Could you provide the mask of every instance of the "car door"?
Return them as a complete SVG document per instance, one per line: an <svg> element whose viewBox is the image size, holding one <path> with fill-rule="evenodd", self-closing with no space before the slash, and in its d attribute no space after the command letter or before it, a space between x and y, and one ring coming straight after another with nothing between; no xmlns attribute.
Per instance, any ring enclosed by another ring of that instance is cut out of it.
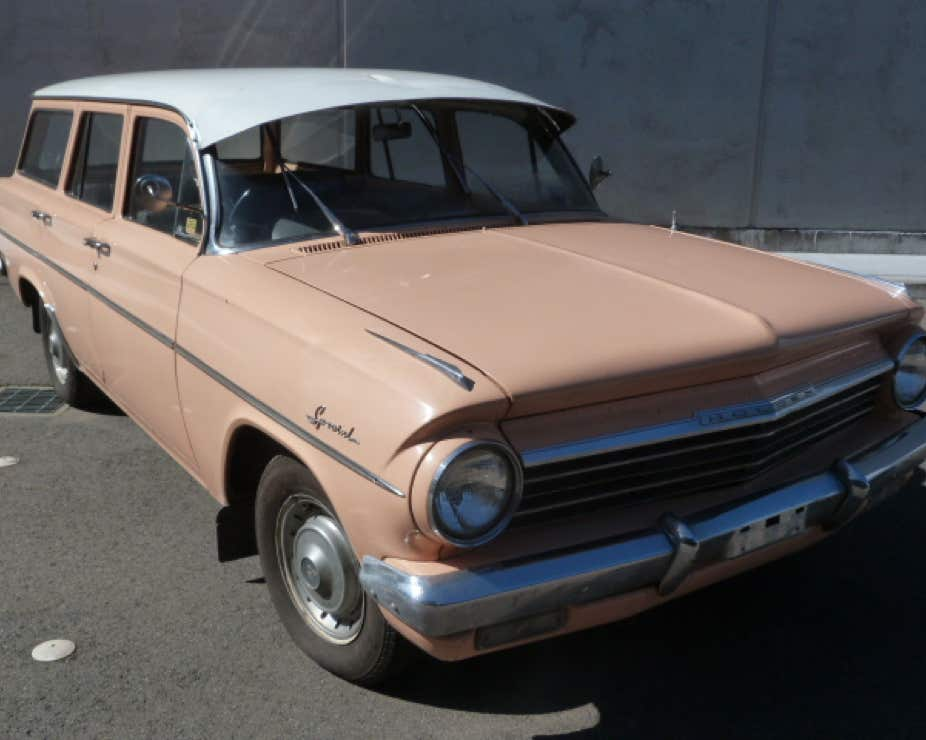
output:
<svg viewBox="0 0 926 740"><path fill-rule="evenodd" d="M96 366L93 343L90 338L89 301L85 287L89 281L94 254L83 242L84 238L93 233L99 223L112 216L108 211L76 200L67 194L68 171L80 115L75 104L61 101L37 101L33 109L17 173L22 183L17 192L26 197L20 208L30 214L34 227L20 237L26 246L38 252L51 268L44 271L44 300L53 308L67 343L81 367L92 375ZM122 143L117 140L114 144L117 150Z"/></svg>
<svg viewBox="0 0 926 740"><path fill-rule="evenodd" d="M178 397L175 368L174 343L183 272L197 256L204 229L198 158L190 145L186 126L180 117L161 109L130 107L123 157L126 179L117 196L117 216L97 229L99 264L92 277L93 290L103 299L90 302L95 346L106 391L135 416L148 432L192 471L197 467L185 428Z"/></svg>

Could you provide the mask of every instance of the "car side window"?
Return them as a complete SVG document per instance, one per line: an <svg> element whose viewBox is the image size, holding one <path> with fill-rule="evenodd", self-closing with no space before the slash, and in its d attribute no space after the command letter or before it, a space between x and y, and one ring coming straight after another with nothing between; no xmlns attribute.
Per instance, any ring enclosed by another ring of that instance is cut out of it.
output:
<svg viewBox="0 0 926 740"><path fill-rule="evenodd" d="M53 187L57 186L62 168L74 113L66 110L36 110L32 116L27 133L18 169L25 174Z"/></svg>
<svg viewBox="0 0 926 740"><path fill-rule="evenodd" d="M91 112L82 114L73 165L67 190L69 194L84 202L106 211L111 211L114 200L123 125L123 117L117 114Z"/></svg>
<svg viewBox="0 0 926 740"><path fill-rule="evenodd" d="M125 216L138 223L186 241L198 243L202 234L203 216L194 160L185 131L175 124L158 118L141 117L136 122L131 169L128 184L129 191Z"/></svg>

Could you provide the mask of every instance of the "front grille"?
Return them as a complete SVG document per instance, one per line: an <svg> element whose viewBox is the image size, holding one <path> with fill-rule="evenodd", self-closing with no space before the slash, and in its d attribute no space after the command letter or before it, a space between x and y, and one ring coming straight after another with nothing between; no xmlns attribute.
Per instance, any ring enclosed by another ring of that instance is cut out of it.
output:
<svg viewBox="0 0 926 740"><path fill-rule="evenodd" d="M523 524L588 511L601 506L632 504L693 494L743 484L767 472L804 448L872 413L884 377L880 375L776 420L573 459L526 468L523 499L513 522Z"/></svg>

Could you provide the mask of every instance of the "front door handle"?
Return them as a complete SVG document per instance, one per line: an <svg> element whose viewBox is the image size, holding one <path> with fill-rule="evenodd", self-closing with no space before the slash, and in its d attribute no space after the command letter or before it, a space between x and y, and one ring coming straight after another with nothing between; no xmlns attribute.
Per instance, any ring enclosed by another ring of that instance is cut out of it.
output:
<svg viewBox="0 0 926 740"><path fill-rule="evenodd" d="M53 221L51 214L40 210L33 210L31 213L32 217L38 220L42 221L43 224L47 226L51 226Z"/></svg>
<svg viewBox="0 0 926 740"><path fill-rule="evenodd" d="M100 256L110 256L111 252L111 248L109 244L92 237L87 237L83 240L85 245L96 250L99 257Z"/></svg>

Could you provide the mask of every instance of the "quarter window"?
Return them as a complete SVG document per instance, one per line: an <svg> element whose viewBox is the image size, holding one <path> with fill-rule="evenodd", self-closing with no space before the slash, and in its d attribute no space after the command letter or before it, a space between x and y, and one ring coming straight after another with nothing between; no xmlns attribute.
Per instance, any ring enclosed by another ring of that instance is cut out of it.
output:
<svg viewBox="0 0 926 740"><path fill-rule="evenodd" d="M187 241L199 242L202 232L203 216L194 160L185 132L176 124L157 118L139 118L136 124L132 166L128 183L129 191L127 202L126 217L146 226Z"/></svg>
<svg viewBox="0 0 926 740"><path fill-rule="evenodd" d="M38 110L33 113L27 134L19 168L26 175L52 186L57 186L60 176L73 118L72 112L63 110Z"/></svg>
<svg viewBox="0 0 926 740"><path fill-rule="evenodd" d="M84 113L81 121L73 167L67 192L82 201L106 211L112 211L122 134L123 118L120 114L94 113Z"/></svg>

